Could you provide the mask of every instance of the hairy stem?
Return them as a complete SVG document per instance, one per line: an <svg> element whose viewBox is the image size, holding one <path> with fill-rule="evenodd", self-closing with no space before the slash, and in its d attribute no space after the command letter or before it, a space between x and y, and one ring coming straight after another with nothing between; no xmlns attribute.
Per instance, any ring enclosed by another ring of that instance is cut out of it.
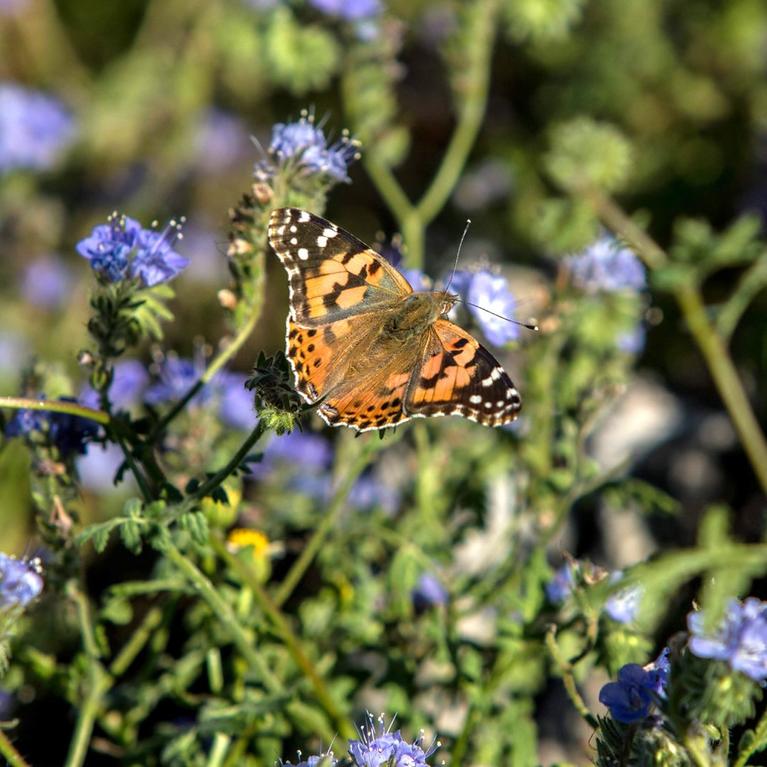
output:
<svg viewBox="0 0 767 767"><path fill-rule="evenodd" d="M110 417L108 413L83 406L76 402L72 402L38 399L33 399L9 396L0 396L0 408L36 410L63 413L88 419L107 426L110 422Z"/></svg>
<svg viewBox="0 0 767 767"><path fill-rule="evenodd" d="M6 760L9 766L10 767L31 767L26 760L20 755L2 729L0 729L0 753Z"/></svg>
<svg viewBox="0 0 767 767"><path fill-rule="evenodd" d="M757 421L732 359L721 336L708 318L699 287L695 285L685 285L674 289L674 295L681 309L687 325L702 353L714 381L763 490L767 493L767 441ZM668 257L664 250L625 213L615 202L598 191L590 190L586 195L604 223L634 246L641 257L652 268L660 267L668 262Z"/></svg>

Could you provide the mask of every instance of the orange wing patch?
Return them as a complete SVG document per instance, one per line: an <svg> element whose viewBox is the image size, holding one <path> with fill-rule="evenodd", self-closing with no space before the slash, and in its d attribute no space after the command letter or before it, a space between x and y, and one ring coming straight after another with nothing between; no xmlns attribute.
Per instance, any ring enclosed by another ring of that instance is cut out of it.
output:
<svg viewBox="0 0 767 767"><path fill-rule="evenodd" d="M511 422L517 417L521 406L521 397L506 373L490 352L465 331L447 320L440 319L434 323L432 343L427 345L421 365L413 377L405 407L409 415L459 415L486 425L496 426Z"/></svg>
<svg viewBox="0 0 767 767"><path fill-rule="evenodd" d="M404 411L403 405L411 375L410 371L389 373L382 384L377 383L374 387L369 389L359 388L348 390L336 396L331 395L319 408L319 413L329 425L348 425L360 431L383 428L396 425L408 419Z"/></svg>

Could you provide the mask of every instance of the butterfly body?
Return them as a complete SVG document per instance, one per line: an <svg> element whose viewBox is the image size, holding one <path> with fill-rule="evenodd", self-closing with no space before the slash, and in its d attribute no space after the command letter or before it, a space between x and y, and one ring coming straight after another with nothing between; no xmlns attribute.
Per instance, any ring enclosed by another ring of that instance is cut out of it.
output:
<svg viewBox="0 0 767 767"><path fill-rule="evenodd" d="M268 239L289 274L290 310L287 322L286 353L294 370L297 390L308 403L322 399L317 411L329 425L347 425L360 431L396 426L412 417L458 415L489 425L501 425L516 419L521 404L518 392L494 357L469 334L446 318L457 297L441 291L413 291L404 276L366 245L332 223L300 209L285 208L272 211Z"/></svg>

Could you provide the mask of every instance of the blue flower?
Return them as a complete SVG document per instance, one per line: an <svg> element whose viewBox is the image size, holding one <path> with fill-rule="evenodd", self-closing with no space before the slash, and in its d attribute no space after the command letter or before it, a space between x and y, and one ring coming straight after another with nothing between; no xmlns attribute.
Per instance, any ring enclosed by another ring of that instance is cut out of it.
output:
<svg viewBox="0 0 767 767"><path fill-rule="evenodd" d="M459 290L463 298L475 306L468 306L469 311L490 343L497 346L501 346L519 337L519 326L502 318L489 313L490 312L507 317L513 317L516 309L516 302L505 277L485 270L470 274L470 278L466 278L466 272L456 272L451 283L451 289Z"/></svg>
<svg viewBox="0 0 767 767"><path fill-rule="evenodd" d="M348 501L351 506L359 510L363 510L380 507L386 512L391 515L395 513L399 507L400 497L398 492L392 487L383 483L372 475L366 474L358 479L349 492Z"/></svg>
<svg viewBox="0 0 767 767"><path fill-rule="evenodd" d="M180 273L189 263L188 259L173 250L173 246L180 235L181 224L172 219L162 232L142 229L138 237L138 246L136 254L131 265L131 276L140 278L143 285L150 287L169 281Z"/></svg>
<svg viewBox="0 0 767 767"><path fill-rule="evenodd" d="M17 411L6 426L4 434L8 437L25 437L30 438L37 434L44 436L47 442L58 449L62 457L65 458L75 453L84 453L86 444L97 432L98 428L95 423L87 419L65 413L22 409ZM63 397L57 401L68 402L75 402L73 398Z"/></svg>
<svg viewBox="0 0 767 767"><path fill-rule="evenodd" d="M194 360L179 357L170 354L160 363L158 371L158 381L147 389L144 399L148 404L157 405L175 402L181 399L187 392L200 378L204 372L204 360L198 357ZM200 389L191 400L192 405L199 406L210 399L212 395L211 387L207 386Z"/></svg>
<svg viewBox="0 0 767 767"><path fill-rule="evenodd" d="M434 574L426 572L422 574L412 592L413 605L417 611L423 611L433 606L443 605L447 604L449 594L441 582Z"/></svg>
<svg viewBox="0 0 767 767"><path fill-rule="evenodd" d="M12 83L0 83L0 173L16 169L48 170L52 168L61 152L74 136L74 124L71 116L59 101L41 92L28 89Z"/></svg>
<svg viewBox="0 0 767 767"><path fill-rule="evenodd" d="M333 450L331 445L326 438L316 434L294 431L289 433L273 437L265 449L264 459L270 461L281 461L300 466L302 471L313 469L323 471L327 470L332 460Z"/></svg>
<svg viewBox="0 0 767 767"><path fill-rule="evenodd" d="M127 276L129 264L129 254L136 245L142 228L138 222L124 215L120 216L114 214L108 218L108 224L95 226L90 235L77 243L76 248L77 252L90 261L91 267L98 275L108 282L118 282Z"/></svg>
<svg viewBox="0 0 767 767"><path fill-rule="evenodd" d="M72 280L70 272L60 260L54 257L45 257L34 260L25 267L21 289L22 295L26 301L35 306L51 309L57 308L69 297Z"/></svg>
<svg viewBox="0 0 767 767"><path fill-rule="evenodd" d="M87 446L85 454L77 459L76 466L79 483L83 488L95 493L105 494L114 490L114 479L118 470L125 461L125 457L121 449L112 443L105 445L97 443L92 443ZM122 479L132 484L132 475L126 472Z"/></svg>
<svg viewBox="0 0 767 767"><path fill-rule="evenodd" d="M704 612L693 612L688 615L688 628L691 635L689 642L690 652L699 657L727 661L731 668L744 674L753 680L761 682L767 680L767 603L751 597L742 602L731 600L727 607L725 615L719 626L711 630L706 630Z"/></svg>
<svg viewBox="0 0 767 767"><path fill-rule="evenodd" d="M363 727L360 740L349 740L349 752L355 767L426 767L428 758L436 751L440 744L436 743L424 751L422 747L422 735L410 744L402 738L400 731L393 732L385 728L383 716L379 717L377 728L371 714L369 719L367 727Z"/></svg>
<svg viewBox="0 0 767 767"><path fill-rule="evenodd" d="M24 608L42 592L44 583L39 571L39 566L33 563L17 559L0 552L0 608L8 608L18 605Z"/></svg>
<svg viewBox="0 0 767 767"><path fill-rule="evenodd" d="M369 18L378 15L381 11L381 4L379 0L310 0L310 4L322 12L326 14L340 17L350 21L356 21Z"/></svg>
<svg viewBox="0 0 767 767"><path fill-rule="evenodd" d="M333 767L338 763L332 752L328 752L310 756L305 760L301 761L295 765L290 762L280 763L287 767ZM301 759L301 754L299 751L298 758Z"/></svg>
<svg viewBox="0 0 767 767"><path fill-rule="evenodd" d="M170 280L182 271L188 264L188 259L175 252L172 247L180 236L181 223L172 220L162 232L142 228L138 222L124 215L112 214L105 225L97 225L89 236L77 243L76 250L89 261L93 270L104 281L114 283L130 277L139 279L145 287L151 287Z"/></svg>
<svg viewBox="0 0 767 767"><path fill-rule="evenodd" d="M252 151L252 146L246 129L242 122L236 115L217 108L211 108L202 115L195 137L195 147L197 163L202 170L209 172L218 172L237 165L249 149Z"/></svg>
<svg viewBox="0 0 767 767"><path fill-rule="evenodd" d="M629 623L635 619L639 609L643 592L640 586L631 586L616 593L609 597L605 604L605 611L609 617L617 622L625 624ZM619 571L611 574L610 581L612 583L619 581L623 574Z"/></svg>
<svg viewBox="0 0 767 767"><path fill-rule="evenodd" d="M347 173L349 164L359 157L358 144L345 134L335 144L329 145L321 127L317 126L310 115L304 115L295 123L277 123L273 128L269 152L281 167L296 169L302 173L322 175L335 182L344 182L349 181ZM270 178L276 171L269 162L259 162L256 166L256 177L261 178Z"/></svg>
<svg viewBox="0 0 767 767"><path fill-rule="evenodd" d="M149 381L149 375L145 367L140 361L133 359L125 359L117 362L114 367L112 380L108 389L108 393L111 404L117 409L126 409L138 404L142 401L144 391ZM96 409L100 409L100 399L98 394L90 385L86 383L77 400L85 406Z"/></svg>
<svg viewBox="0 0 767 767"><path fill-rule="evenodd" d="M219 399L219 414L223 422L227 425L243 431L251 431L256 425L258 419L254 409L254 401L253 394L244 387L247 375L224 371L216 379L216 387Z"/></svg>
<svg viewBox="0 0 767 767"><path fill-rule="evenodd" d="M603 686L599 694L599 701L609 708L611 716L617 721L627 724L635 723L646 718L658 695L661 676L655 667L645 668L637 664L626 664L618 671L618 681L609 683ZM663 682L665 688L665 678Z"/></svg>
<svg viewBox="0 0 767 767"><path fill-rule="evenodd" d="M556 571L552 580L547 583L545 587L545 592L548 599L552 604L558 605L564 602L572 592L574 583L573 568L571 564L567 562Z"/></svg>
<svg viewBox="0 0 767 767"><path fill-rule="evenodd" d="M646 287L646 275L645 268L637 256L629 249L620 245L612 235L604 234L581 253L568 258L567 263L574 282L582 290L593 293L598 291L617 292L624 290L639 291Z"/></svg>

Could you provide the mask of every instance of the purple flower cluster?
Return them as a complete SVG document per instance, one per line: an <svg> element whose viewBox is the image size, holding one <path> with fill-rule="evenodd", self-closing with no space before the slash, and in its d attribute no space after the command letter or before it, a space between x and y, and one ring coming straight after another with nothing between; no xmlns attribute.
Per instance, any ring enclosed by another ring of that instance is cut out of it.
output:
<svg viewBox="0 0 767 767"><path fill-rule="evenodd" d="M26 169L42 171L52 168L62 151L72 139L75 131L72 117L59 101L41 92L25 88L14 83L0 83L0 174L17 169Z"/></svg>
<svg viewBox="0 0 767 767"><path fill-rule="evenodd" d="M320 11L326 14L342 18L349 21L358 21L372 18L378 15L381 11L381 5L380 0L310 0L310 4Z"/></svg>
<svg viewBox="0 0 767 767"><path fill-rule="evenodd" d="M421 612L426 610L431 607L443 605L447 604L449 597L447 590L440 580L432 573L426 572L421 575L415 587L412 592L412 597L413 605L416 611Z"/></svg>
<svg viewBox="0 0 767 767"><path fill-rule="evenodd" d="M29 562L20 560L0 552L0 609L18 606L25 607L32 601L39 596L43 589L43 580L40 574L40 565L35 561Z"/></svg>
<svg viewBox="0 0 767 767"><path fill-rule="evenodd" d="M767 681L767 603L751 597L742 602L731 600L721 623L715 628L707 629L705 625L705 615L703 611L689 613L687 621L690 634L689 650L698 657L726 661L734 671L740 672L757 682Z"/></svg>
<svg viewBox="0 0 767 767"><path fill-rule="evenodd" d="M450 290L458 295L466 303L469 312L489 342L496 346L502 346L510 341L518 339L520 333L519 326L503 318L512 318L516 310L516 302L505 277L486 270L474 271L456 271L450 283Z"/></svg>
<svg viewBox="0 0 767 767"><path fill-rule="evenodd" d="M547 598L552 604L559 605L565 602L572 592L574 585L574 575L572 563L567 562L556 571L553 577L545 586L545 591Z"/></svg>
<svg viewBox="0 0 767 767"><path fill-rule="evenodd" d="M377 721L377 726L372 715L368 715L368 723L361 731L359 740L349 740L349 752L355 767L426 767L428 758L440 747L439 742L435 742L424 751L423 747L423 733L412 744L403 739L400 731L391 731L391 722L387 729L382 714Z"/></svg>
<svg viewBox="0 0 767 767"><path fill-rule="evenodd" d="M333 144L329 144L321 127L316 125L311 115L303 114L298 121L291 123L279 123L273 126L271 141L268 152L270 159L257 163L255 169L256 177L265 180L271 178L278 169L288 169L302 174L323 176L332 182L348 182L348 168L352 161L359 158L358 143L345 134Z"/></svg>
<svg viewBox="0 0 767 767"><path fill-rule="evenodd" d="M574 283L583 290L590 293L604 292L635 291L642 290L646 285L646 275L645 268L637 256L629 249L623 246L613 237L604 233L600 238L586 248L581 253L568 258L567 263Z"/></svg>
<svg viewBox="0 0 767 767"><path fill-rule="evenodd" d="M149 380L149 375L144 365L136 359L119 360L115 365L111 382L108 390L108 394L111 404L117 409L127 409L140 403ZM81 404L96 409L100 407L99 395L90 385L86 385L82 390L78 399Z"/></svg>
<svg viewBox="0 0 767 767"><path fill-rule="evenodd" d="M618 671L618 680L604 685L599 694L599 701L609 708L611 716L618 721L627 724L635 723L644 719L649 715L652 707L658 699L664 697L670 671L669 651L666 647L655 661L643 667L636 664L626 664Z"/></svg>
<svg viewBox="0 0 767 767"><path fill-rule="evenodd" d="M109 218L107 224L96 226L89 236L77 243L76 250L84 257L89 260L92 268L103 282L114 283L130 278L138 280L147 288L169 281L180 273L188 264L188 259L173 250L173 245L181 236L181 223L172 220L162 232L144 228L134 219L114 213Z"/></svg>
<svg viewBox="0 0 767 767"><path fill-rule="evenodd" d="M86 444L97 432L97 424L87 419L65 413L21 409L16 412L5 428L5 437L27 437L42 436L48 444L56 447L63 458L79 453L84 453ZM64 397L57 401L68 402L75 402L74 399Z"/></svg>
<svg viewBox="0 0 767 767"><path fill-rule="evenodd" d="M190 405L198 407L211 403L217 407L219 416L224 423L232 428L248 431L254 428L257 420L254 408L252 395L243 387L248 376L230 371L221 371L191 399ZM200 378L205 370L204 360L198 356L195 360L168 355L159 366L156 382L147 389L144 395L144 401L152 405L161 405L179 401Z"/></svg>

